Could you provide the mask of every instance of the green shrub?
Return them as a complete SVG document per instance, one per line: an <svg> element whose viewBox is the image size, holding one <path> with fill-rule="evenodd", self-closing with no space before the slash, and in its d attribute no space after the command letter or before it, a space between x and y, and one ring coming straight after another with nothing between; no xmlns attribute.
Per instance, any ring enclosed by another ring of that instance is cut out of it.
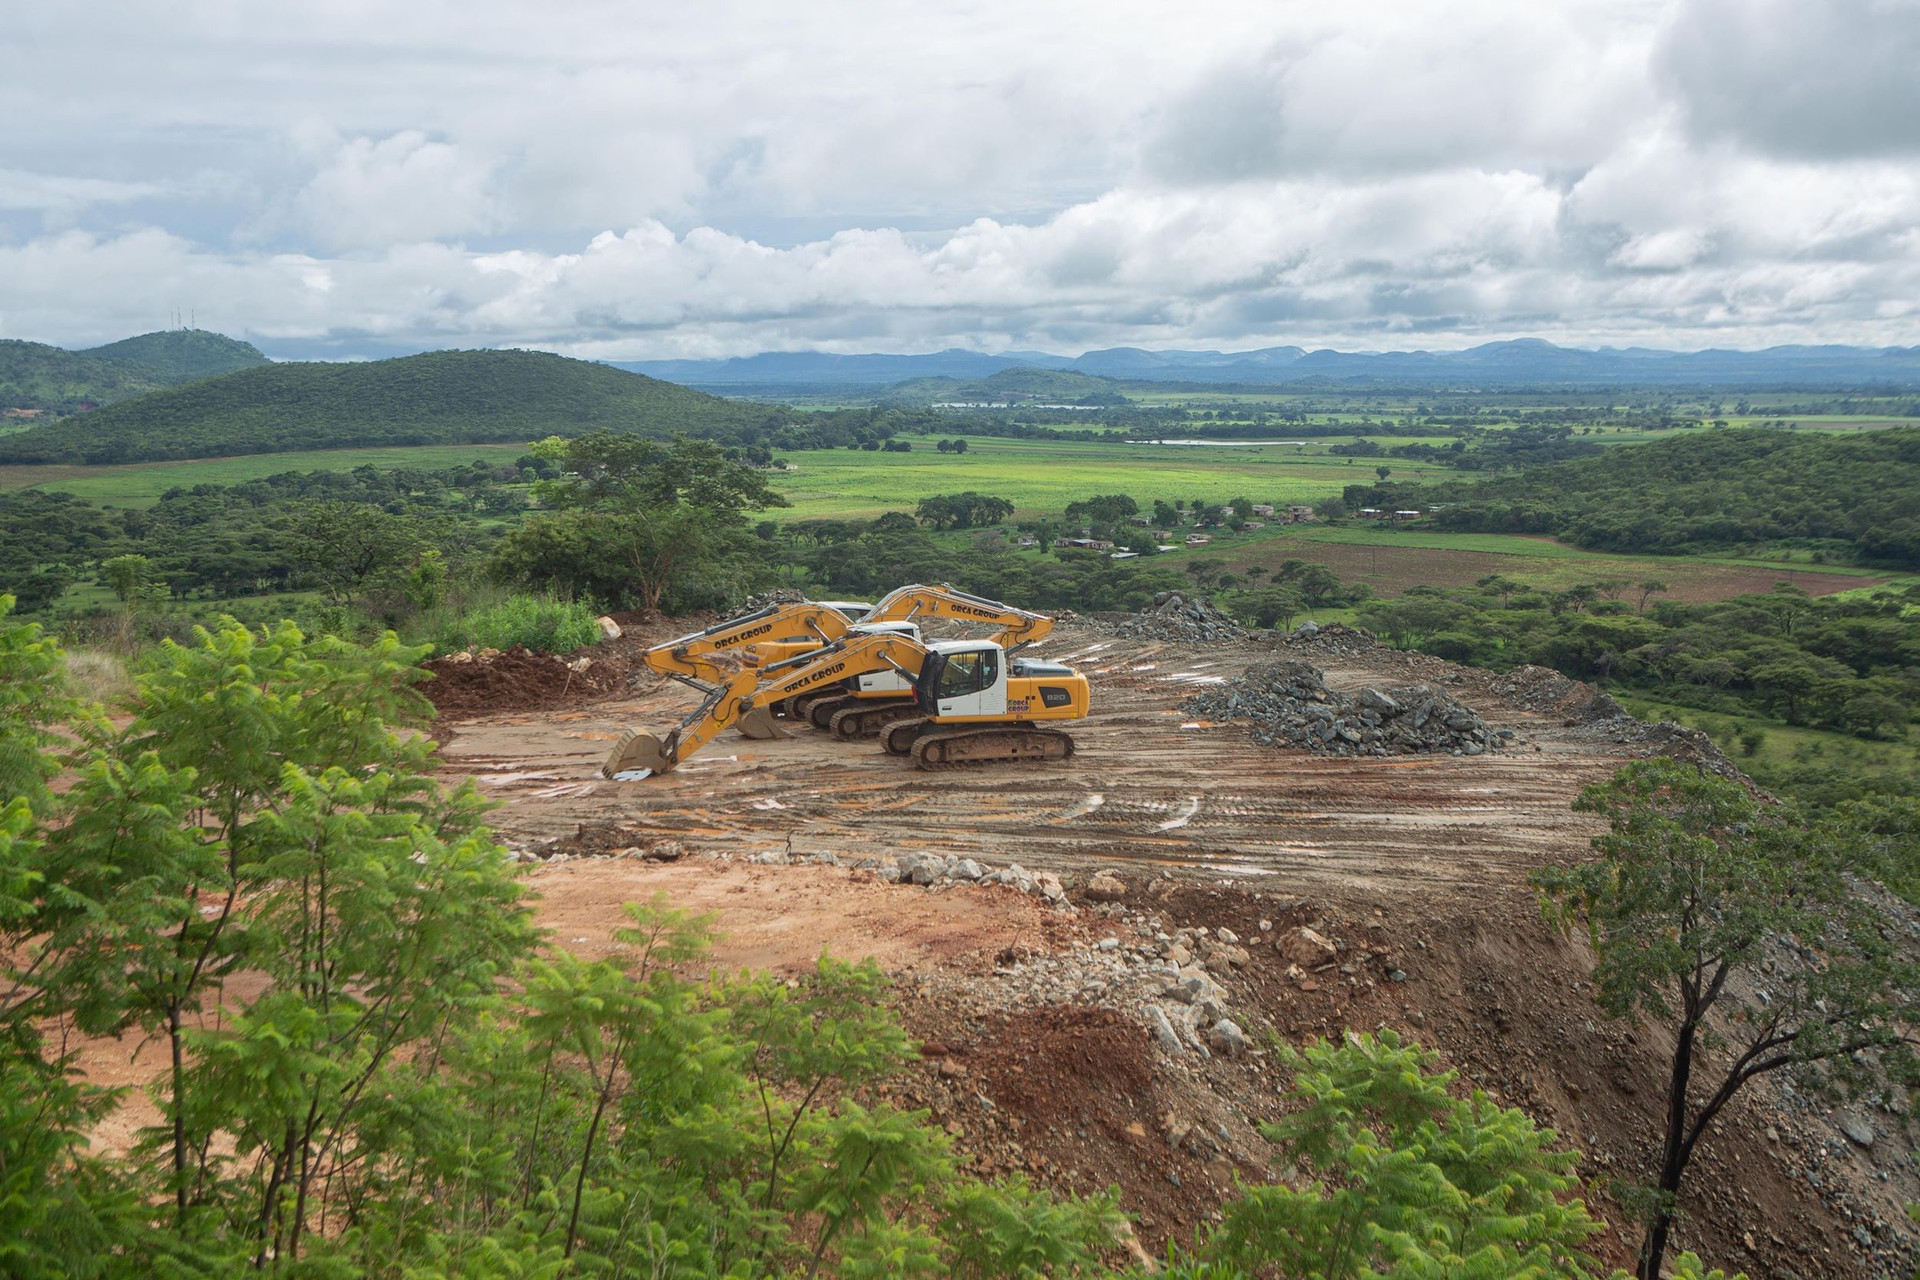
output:
<svg viewBox="0 0 1920 1280"><path fill-rule="evenodd" d="M583 603L565 602L528 594L517 594L449 621L435 638L436 650L443 653L461 649L506 649L518 644L539 652L564 653L597 642L600 637L595 611Z"/></svg>

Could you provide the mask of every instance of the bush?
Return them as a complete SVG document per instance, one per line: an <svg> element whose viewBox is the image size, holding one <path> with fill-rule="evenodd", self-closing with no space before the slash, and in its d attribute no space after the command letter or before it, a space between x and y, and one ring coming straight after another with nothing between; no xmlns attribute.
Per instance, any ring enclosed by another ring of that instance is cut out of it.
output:
<svg viewBox="0 0 1920 1280"><path fill-rule="evenodd" d="M537 651L562 654L596 642L601 638L594 611L584 603L562 601L526 594L517 594L445 623L435 640L436 651L443 653L463 649L506 649L518 644Z"/></svg>

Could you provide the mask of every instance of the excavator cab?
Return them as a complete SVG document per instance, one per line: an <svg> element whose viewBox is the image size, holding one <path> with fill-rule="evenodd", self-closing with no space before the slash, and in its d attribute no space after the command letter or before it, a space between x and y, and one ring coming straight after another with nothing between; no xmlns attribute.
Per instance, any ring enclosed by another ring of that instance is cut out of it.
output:
<svg viewBox="0 0 1920 1280"><path fill-rule="evenodd" d="M992 642L940 642L933 644L914 688L920 714L945 718L981 715L1004 716L1006 709L1006 663L1003 649Z"/></svg>
<svg viewBox="0 0 1920 1280"><path fill-rule="evenodd" d="M1017 721L1084 717L1091 701L1086 676L1063 664L1008 654L994 641L979 640L932 643L915 686L918 713L942 723L1013 719Z"/></svg>

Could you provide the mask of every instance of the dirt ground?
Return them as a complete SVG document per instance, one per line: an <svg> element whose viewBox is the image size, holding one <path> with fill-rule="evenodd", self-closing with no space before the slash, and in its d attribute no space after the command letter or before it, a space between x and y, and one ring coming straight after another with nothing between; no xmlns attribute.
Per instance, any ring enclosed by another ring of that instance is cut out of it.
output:
<svg viewBox="0 0 1920 1280"><path fill-rule="evenodd" d="M1274 1116L1281 1080L1265 1055L1170 1057L1136 1015L1065 972L1096 958L1095 939L1204 925L1258 941L1271 929L1311 923L1361 960L1353 974L1302 987L1269 949L1221 981L1258 1043L1390 1026L1436 1049L1464 1083L1527 1111L1581 1150L1595 1210L1615 1225L1599 1249L1626 1266L1635 1236L1607 1189L1648 1170L1662 1078L1660 1034L1605 1021L1593 1007L1584 950L1543 927L1524 876L1545 861L1578 857L1596 827L1567 807L1578 789L1650 747L1621 742L1498 676L1392 651L1313 656L1336 688L1435 679L1522 745L1486 755L1334 760L1253 746L1242 726L1196 723L1177 709L1187 694L1267 656L1268 642L1199 648L1114 639L1099 628L1062 627L1042 650L1089 673L1095 698L1070 762L923 773L877 749L801 729L776 742L724 737L667 776L618 784L598 778L597 764L624 726L666 727L693 703L690 691L635 674L617 695L556 710L444 716L438 727L450 776L473 776L501 805L495 825L530 860L543 918L563 944L592 954L609 945L622 903L665 890L677 903L720 912L720 965L795 969L821 952L876 957L898 979L902 1016L925 1044L925 1068L898 1087L903 1101L930 1109L977 1168L1084 1191L1117 1183L1150 1251L1190 1237L1240 1178L1275 1177L1255 1125ZM1876 1115L1882 1137L1869 1149L1848 1143L1825 1112L1766 1088L1725 1116L1691 1172L1680 1239L1715 1265L1761 1277L1909 1275L1917 1242L1903 1203L1920 1196L1896 1117ZM1072 888L1106 868L1130 885L1124 904L1056 909L1006 886L895 886L859 865L906 853L948 854L1057 874ZM659 847L680 858L664 865L607 854Z"/></svg>
<svg viewBox="0 0 1920 1280"><path fill-rule="evenodd" d="M1204 648L1115 639L1100 626L1062 626L1041 650L1090 674L1094 708L1067 763L934 772L806 729L772 742L724 736L672 774L637 782L602 781L598 763L625 726L664 728L693 704L691 690L647 676L637 657L646 642L692 629L688 621L630 617L627 638L595 649L591 681L553 659L514 655L496 675L465 671L437 726L449 782L471 776L498 802L494 826L524 861L542 921L558 944L592 957L612 951L623 904L664 893L678 905L718 914L717 967L799 971L827 950L849 960L871 955L894 977L900 1015L922 1046L922 1064L892 1087L901 1103L930 1110L971 1168L1084 1192L1117 1185L1150 1253L1191 1237L1241 1181L1281 1177L1256 1126L1277 1116L1285 1081L1271 1047L1388 1026L1434 1049L1461 1083L1523 1110L1580 1150L1595 1214L1614 1224L1595 1247L1610 1264L1629 1265L1636 1236L1609 1187L1646 1176L1661 1102L1662 1036L1603 1019L1593 1005L1585 948L1545 929L1524 877L1544 861L1580 857L1595 825L1567 807L1579 788L1653 748L1581 713L1589 693L1548 673L1496 675L1388 650L1307 653L1337 689L1436 681L1519 744L1487 755L1332 759L1254 746L1242 725L1202 724L1178 710L1190 692L1271 656L1271 639ZM1903 1205L1920 1197L1903 1118L1875 1111L1873 1145L1849 1143L1828 1110L1770 1086L1735 1104L1703 1147L1688 1180L1678 1241L1715 1265L1761 1277L1906 1277L1920 1249ZM1154 939L1199 928L1246 942L1248 961L1217 972L1220 995L1255 1047L1236 1056L1167 1050L1149 1029L1138 994L1155 992ZM1058 875L1070 899L1058 906L1005 884L890 884L878 868L913 852ZM103 1083L142 1084L159 1070L157 1045L83 1045L81 1068ZM1340 959L1304 982L1268 943L1306 925L1335 942ZM123 1148L153 1112L139 1095L94 1140ZM1087 881L1106 870L1127 885L1120 902L1087 900Z"/></svg>

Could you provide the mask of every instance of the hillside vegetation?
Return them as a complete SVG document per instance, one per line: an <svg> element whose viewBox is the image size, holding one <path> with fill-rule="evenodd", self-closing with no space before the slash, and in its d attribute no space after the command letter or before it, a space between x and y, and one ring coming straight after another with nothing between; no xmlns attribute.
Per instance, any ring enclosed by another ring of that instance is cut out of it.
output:
<svg viewBox="0 0 1920 1280"><path fill-rule="evenodd" d="M1346 496L1351 505L1439 507L1431 518L1442 529L1482 532L1550 533L1585 548L1628 553L1681 554L1714 551L1762 542L1788 542L1831 552L1835 558L1902 567L1920 567L1920 428L1904 427L1868 433L1818 436L1765 429L1715 431L1628 448L1470 484L1353 486Z"/></svg>
<svg viewBox="0 0 1920 1280"><path fill-rule="evenodd" d="M171 330L142 335L85 351L71 351L50 345L14 340L0 340L0 407L70 412L88 404L106 404L187 382L208 378L267 363L267 358L250 344L215 333L195 330Z"/></svg>
<svg viewBox="0 0 1920 1280"><path fill-rule="evenodd" d="M778 411L742 404L606 366L530 351L443 351L361 364L297 363L271 364L195 384L153 393L0 440L0 462L101 464L367 446L516 442L603 429L659 436L675 432L732 438L764 424Z"/></svg>

